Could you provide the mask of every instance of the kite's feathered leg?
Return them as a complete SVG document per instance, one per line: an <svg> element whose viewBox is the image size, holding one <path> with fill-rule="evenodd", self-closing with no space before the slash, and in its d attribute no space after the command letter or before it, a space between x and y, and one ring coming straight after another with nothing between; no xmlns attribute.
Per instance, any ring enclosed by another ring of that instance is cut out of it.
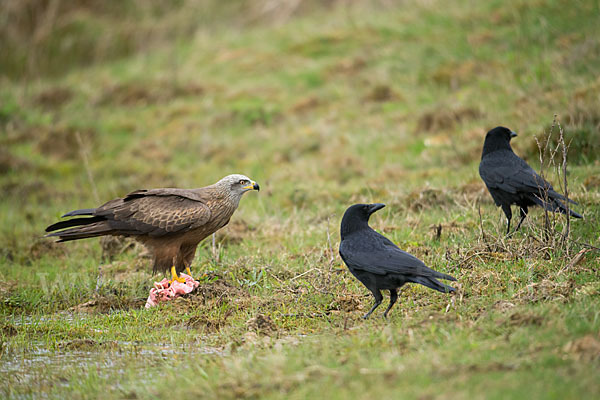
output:
<svg viewBox="0 0 600 400"><path fill-rule="evenodd" d="M185 278L182 278L178 276L174 265L171 268L171 275L172 279L171 279L170 283L172 283L175 281L182 283L185 283Z"/></svg>

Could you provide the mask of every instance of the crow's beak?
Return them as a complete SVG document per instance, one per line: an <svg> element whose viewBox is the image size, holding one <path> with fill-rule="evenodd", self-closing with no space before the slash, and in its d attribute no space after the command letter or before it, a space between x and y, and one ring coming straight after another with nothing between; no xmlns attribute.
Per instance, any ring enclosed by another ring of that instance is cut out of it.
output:
<svg viewBox="0 0 600 400"><path fill-rule="evenodd" d="M370 214L371 214L385 207L385 204L380 203L370 204L370 210L369 208Z"/></svg>
<svg viewBox="0 0 600 400"><path fill-rule="evenodd" d="M243 187L245 189L255 190L259 191L260 189L260 188L259 184L253 181L252 181L250 185Z"/></svg>
<svg viewBox="0 0 600 400"><path fill-rule="evenodd" d="M510 137L510 138L514 138L514 137L518 136L516 132L512 131L511 130Z"/></svg>

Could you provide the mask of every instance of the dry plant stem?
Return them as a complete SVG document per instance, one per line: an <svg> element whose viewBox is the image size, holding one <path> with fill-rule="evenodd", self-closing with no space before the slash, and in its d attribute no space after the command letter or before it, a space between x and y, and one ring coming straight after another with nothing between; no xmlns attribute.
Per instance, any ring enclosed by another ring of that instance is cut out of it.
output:
<svg viewBox="0 0 600 400"><path fill-rule="evenodd" d="M592 249L582 249L562 268L561 268L557 274L557 276L561 275L561 274L570 269L582 261L587 253L593 251Z"/></svg>
<svg viewBox="0 0 600 400"><path fill-rule="evenodd" d="M565 200L566 214L565 212L566 223L564 231L562 236L562 240L563 244L564 244L570 233L570 209L568 188L567 177L567 155L568 147L565 142L564 131L562 127L559 122L559 135L560 143L562 147L563 157L563 169L562 173L563 173L564 194L566 201ZM569 249L567 246L567 257L569 254Z"/></svg>
<svg viewBox="0 0 600 400"><path fill-rule="evenodd" d="M554 148L550 147L551 139L555 129L558 124L557 115L554 115L553 121L545 142L543 146L540 143L536 136L535 139L539 149L540 167L540 177L545 180L544 167L547 163L548 167L554 166L558 175L560 175L560 166L556 166L555 158L560 148L560 143ZM556 217L553 212L551 216L549 212L544 206L544 239L550 247L554 247L554 237L550 234L555 230L556 222ZM539 194L540 197L545 203L549 203L548 189L540 187Z"/></svg>
<svg viewBox="0 0 600 400"><path fill-rule="evenodd" d="M94 292L95 295L98 296L100 288L101 288L103 284L102 281L102 270L100 266L98 268L98 273L96 281L96 284Z"/></svg>
<svg viewBox="0 0 600 400"><path fill-rule="evenodd" d="M328 257L328 266L326 271L321 271L321 274L322 288L327 288L330 287L332 279L334 268L335 259L335 255L332 244L329 224L331 215L328 215L326 222L326 232L327 236L326 239L326 248L325 252ZM327 292L326 290L323 289L319 290L323 293Z"/></svg>
<svg viewBox="0 0 600 400"><path fill-rule="evenodd" d="M482 238L482 239L486 245L487 248L490 253L492 251L489 243L485 234L483 227L482 216L481 211L481 207L479 201L478 203L478 210L479 216L480 230Z"/></svg>
<svg viewBox="0 0 600 400"><path fill-rule="evenodd" d="M566 253L568 257L571 249L569 243L572 242L590 248L594 248L594 246L582 243L578 243L570 238L570 210L567 171L568 162L567 159L569 146L566 142L563 128L558 120L558 116L555 113L552 124L545 143L542 146L536 136L535 139L539 149L540 155L540 175L544 180L544 166L547 165L555 168L560 188L564 193L565 199L565 213L566 222L561 232L557 232L556 225L560 216L554 215L558 213L549 214L548 210L544 209L545 227L542 238L539 242L544 242L548 247L553 248L560 246ZM549 145L556 127L558 130L558 142L555 148ZM540 189L540 196L544 201L548 202L548 190L544 189ZM557 165L556 158L559 151L562 152L562 159Z"/></svg>
<svg viewBox="0 0 600 400"><path fill-rule="evenodd" d="M100 199L98 194L97 189L89 163L86 150L82 139L79 131L76 131L75 134L77 142L79 147L79 151L91 186L96 203L100 203Z"/></svg>
<svg viewBox="0 0 600 400"><path fill-rule="evenodd" d="M212 235L212 240L211 251L214 259L215 258L216 260L216 235L214 232Z"/></svg>
<svg viewBox="0 0 600 400"><path fill-rule="evenodd" d="M329 266L332 267L335 261L335 257L332 246L329 225L330 217L332 216L328 216L327 219L327 242L329 254Z"/></svg>
<svg viewBox="0 0 600 400"><path fill-rule="evenodd" d="M537 137L535 137L536 142L539 150L540 168L540 177L544 180L544 161L546 152L549 146L550 138L554 129L556 119L554 119L549 133L546 139L546 141L543 147L540 143ZM544 236L547 241L549 237L550 227L550 221L548 211L544 207L544 219L545 231ZM540 196L543 200L547 202L548 198L547 194L545 190L540 189Z"/></svg>
<svg viewBox="0 0 600 400"><path fill-rule="evenodd" d="M76 131L75 134L78 145L81 158L88 177L88 179L92 188L92 192L96 203L100 203L100 199L92 172L89 163L86 150L80 133L79 131ZM102 285L102 272L100 266L98 266L98 273L96 281L95 294L97 295Z"/></svg>

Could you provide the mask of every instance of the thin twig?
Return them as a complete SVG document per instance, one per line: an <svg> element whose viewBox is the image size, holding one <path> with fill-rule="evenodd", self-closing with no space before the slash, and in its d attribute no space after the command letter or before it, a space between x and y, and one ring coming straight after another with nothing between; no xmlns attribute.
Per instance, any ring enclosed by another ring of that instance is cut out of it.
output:
<svg viewBox="0 0 600 400"><path fill-rule="evenodd" d="M480 204L478 200L478 211L479 215L480 229L482 237L482 239L486 245L486 248L487 246L489 252L492 252L492 250L485 234L483 227L482 217Z"/></svg>
<svg viewBox="0 0 600 400"><path fill-rule="evenodd" d="M216 255L216 235L214 232L212 235L212 242L211 251L214 258Z"/></svg>
<svg viewBox="0 0 600 400"><path fill-rule="evenodd" d="M575 255L571 261L570 261L562 268L559 271L556 276L560 275L567 270L571 269L582 261L587 253L593 251L590 249L582 249Z"/></svg>
<svg viewBox="0 0 600 400"><path fill-rule="evenodd" d="M95 182L89 163L86 150L81 136L79 131L76 131L75 134L79 149L82 160L93 192L94 200L99 204L100 200L97 190Z"/></svg>
<svg viewBox="0 0 600 400"><path fill-rule="evenodd" d="M568 237L567 239L571 242L576 244L587 248L591 250L600 251L600 247L594 246L590 244L583 242L578 241Z"/></svg>
<svg viewBox="0 0 600 400"><path fill-rule="evenodd" d="M565 230L562 237L563 244L569 236L570 232L570 211L569 198L567 178L567 157L568 147L565 142L564 131L562 127L559 122L559 136L563 154L563 178L564 190L566 213L566 223ZM569 254L569 249L567 246L567 257Z"/></svg>
<svg viewBox="0 0 600 400"><path fill-rule="evenodd" d="M544 181L544 158L545 150L547 146L547 141L545 146L543 148L538 139L535 135L535 140L538 147L539 152L540 166L540 176ZM550 229L550 223L548 211L544 206L544 218L545 230L547 233ZM547 195L546 191L542 189L543 185L543 182L540 182L540 187L539 191L540 197L543 201L547 202ZM553 124L548 135L548 137L551 135L554 124ZM546 233L546 239L548 238Z"/></svg>
<svg viewBox="0 0 600 400"><path fill-rule="evenodd" d="M290 282L295 280L317 269L318 268L312 268L308 270L290 279Z"/></svg>
<svg viewBox="0 0 600 400"><path fill-rule="evenodd" d="M335 260L335 258L331 242L331 239L329 227L329 221L330 217L328 214L327 219L327 241L329 253L329 263L330 267L334 264Z"/></svg>
<svg viewBox="0 0 600 400"><path fill-rule="evenodd" d="M92 188L92 193L96 202L96 203L100 203L100 199L92 172L90 167L88 158L84 143L81 136L80 132L76 130L75 135L78 145L81 158L89 181ZM102 271L100 266L98 266L98 272L96 281L95 294L98 295L99 291L102 286Z"/></svg>

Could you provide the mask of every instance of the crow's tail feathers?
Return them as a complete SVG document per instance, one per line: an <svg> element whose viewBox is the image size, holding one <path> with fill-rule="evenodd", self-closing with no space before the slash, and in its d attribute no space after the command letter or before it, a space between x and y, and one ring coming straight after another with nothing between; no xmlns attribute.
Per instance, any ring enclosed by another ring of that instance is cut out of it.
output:
<svg viewBox="0 0 600 400"><path fill-rule="evenodd" d="M434 271L435 273L434 278L447 280L452 281L456 281L457 279L452 276L448 275L449 274L442 273L438 271Z"/></svg>
<svg viewBox="0 0 600 400"><path fill-rule="evenodd" d="M565 197L555 192L555 196L549 197L547 201L537 196L533 196L533 201L537 204L543 208L548 211L555 212L559 212L563 214L567 214L567 208L563 201L567 199ZM569 208L569 216L576 218L583 218L582 215ZM569 203L577 205L577 204L569 198Z"/></svg>
<svg viewBox="0 0 600 400"><path fill-rule="evenodd" d="M569 209L569 213L571 217L582 219L583 217L582 215L576 212L571 209ZM566 208L565 211L562 213L566 213Z"/></svg>
<svg viewBox="0 0 600 400"><path fill-rule="evenodd" d="M439 282L436 278L424 276L418 276L416 277L412 277L411 280L412 282L421 284L425 286L443 293L455 292L457 290L452 287ZM447 275L450 279L455 281L456 279Z"/></svg>

